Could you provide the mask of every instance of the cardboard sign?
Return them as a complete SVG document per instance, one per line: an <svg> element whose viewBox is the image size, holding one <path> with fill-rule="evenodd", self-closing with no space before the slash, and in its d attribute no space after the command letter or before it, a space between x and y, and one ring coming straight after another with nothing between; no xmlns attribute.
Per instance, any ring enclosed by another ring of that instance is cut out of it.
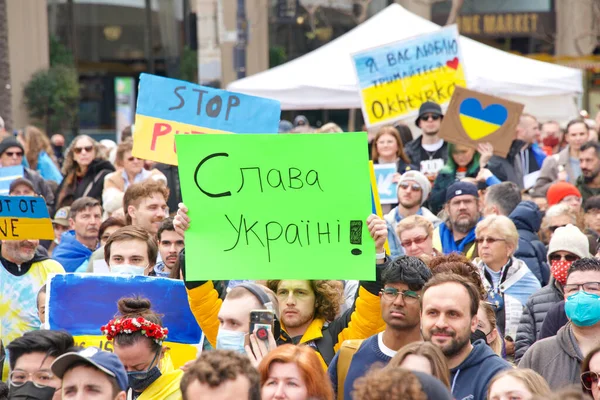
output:
<svg viewBox="0 0 600 400"><path fill-rule="evenodd" d="M21 165L17 166L5 167L0 168L0 195L4 196L9 194L10 184L15 180L24 176L24 167Z"/></svg>
<svg viewBox="0 0 600 400"><path fill-rule="evenodd" d="M430 101L443 105L449 102L456 86L466 86L463 62L459 46L459 34L455 24L434 32L367 50L353 55L353 61L358 79L362 102L362 111L367 127L388 124L411 115L416 115L422 103Z"/></svg>
<svg viewBox="0 0 600 400"><path fill-rule="evenodd" d="M20 240L37 239L54 240L54 232L45 201L42 197L14 196L0 196L0 240Z"/></svg>
<svg viewBox="0 0 600 400"><path fill-rule="evenodd" d="M56 274L48 280L46 304L46 328L56 330L65 330L73 335L77 345L85 347L96 347L113 352L113 341L107 341L99 329L117 314L117 301L123 297L141 296L150 300L154 311L162 315L163 326L170 330L165 345L170 348L170 352L175 368L182 366L185 362L195 359L203 339L202 333L189 307L187 296L183 281L157 277L113 275L79 274Z"/></svg>
<svg viewBox="0 0 600 400"><path fill-rule="evenodd" d="M393 183L393 176L397 171L397 167L395 163L390 163L388 164L374 164L374 170L376 175L377 189L381 204L393 204L398 203L397 190L397 183Z"/></svg>
<svg viewBox="0 0 600 400"><path fill-rule="evenodd" d="M457 87L441 125L439 136L450 143L461 144L476 149L479 142L490 142L494 148L494 154L505 158L516 135L516 130L524 105L464 88Z"/></svg>
<svg viewBox="0 0 600 400"><path fill-rule="evenodd" d="M280 105L278 101L210 88L187 82L143 73L140 77L139 92L135 120L133 156L173 165L178 165L174 138L176 134L238 133L277 133L280 116Z"/></svg>
<svg viewBox="0 0 600 400"><path fill-rule="evenodd" d="M347 133L332 135L298 134L292 135L176 135L182 193L192 222L185 236L187 258L193 260L186 269L189 280L281 279L374 279L374 244L366 225L371 199L366 133Z"/></svg>

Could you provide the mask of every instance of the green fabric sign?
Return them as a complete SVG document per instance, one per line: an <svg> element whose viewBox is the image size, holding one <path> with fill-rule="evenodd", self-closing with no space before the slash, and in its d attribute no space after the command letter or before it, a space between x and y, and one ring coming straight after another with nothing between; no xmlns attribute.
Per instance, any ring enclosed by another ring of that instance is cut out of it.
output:
<svg viewBox="0 0 600 400"><path fill-rule="evenodd" d="M189 280L280 279L358 279L375 280L375 250L365 222L371 211L370 181L366 133L341 134L237 135L176 135L177 154L183 199L189 210L191 225L185 236L186 272Z"/></svg>

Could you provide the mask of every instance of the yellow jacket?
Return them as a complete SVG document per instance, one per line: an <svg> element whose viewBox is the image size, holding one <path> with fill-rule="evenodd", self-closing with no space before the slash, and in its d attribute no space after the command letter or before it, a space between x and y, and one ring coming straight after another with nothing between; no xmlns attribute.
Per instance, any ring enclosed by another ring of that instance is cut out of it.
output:
<svg viewBox="0 0 600 400"><path fill-rule="evenodd" d="M314 319L298 343L309 345L314 348L317 352L325 369L337 351L344 340L355 339L364 339L381 331L386 327L381 315L380 300L378 295L372 293L376 290L369 291L361 285L354 306L337 319L327 324L325 320L321 318ZM208 281L197 288L187 290L190 308L203 332L212 346L216 348L216 339L219 327L217 316L222 303L212 281ZM292 343L292 339L285 332L285 328L282 324L282 332L277 341L279 345L286 343Z"/></svg>
<svg viewBox="0 0 600 400"><path fill-rule="evenodd" d="M179 369L174 369L170 356L167 352L161 361L159 368L161 372L161 377L152 383L149 387L144 390L138 398L138 400L182 400L182 395L180 389L180 382L183 375L183 371Z"/></svg>

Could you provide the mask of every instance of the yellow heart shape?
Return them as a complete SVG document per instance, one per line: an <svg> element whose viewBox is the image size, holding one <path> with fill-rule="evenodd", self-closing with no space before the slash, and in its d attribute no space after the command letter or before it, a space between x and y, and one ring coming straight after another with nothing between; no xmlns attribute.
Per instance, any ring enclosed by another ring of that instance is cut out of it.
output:
<svg viewBox="0 0 600 400"><path fill-rule="evenodd" d="M493 133L499 129L502 125L499 125L484 121L480 119L472 117L463 114L459 114L459 118L463 128L469 137L473 140L479 140Z"/></svg>

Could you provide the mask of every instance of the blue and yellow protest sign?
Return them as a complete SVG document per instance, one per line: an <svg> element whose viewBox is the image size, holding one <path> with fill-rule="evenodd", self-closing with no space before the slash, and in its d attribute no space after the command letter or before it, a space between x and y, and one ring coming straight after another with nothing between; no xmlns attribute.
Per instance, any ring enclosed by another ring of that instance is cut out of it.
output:
<svg viewBox="0 0 600 400"><path fill-rule="evenodd" d="M120 298L141 296L149 299L152 304L152 310L162 315L163 325L170 330L164 345L170 348L172 360L176 368L195 358L203 339L202 333L189 307L187 296L183 281L164 278L136 276L81 274L58 274L49 279L47 290L47 328L57 330L65 330L73 335L77 344L84 347L96 347L113 352L113 344L102 335L100 328L117 315L117 302Z"/></svg>
<svg viewBox="0 0 600 400"><path fill-rule="evenodd" d="M0 196L0 239L5 240L20 240L37 239L54 240L54 232L45 201L42 197L14 196Z"/></svg>
<svg viewBox="0 0 600 400"><path fill-rule="evenodd" d="M17 166L3 167L0 168L0 195L8 195L11 183L15 180L24 176L24 168L21 164Z"/></svg>
<svg viewBox="0 0 600 400"><path fill-rule="evenodd" d="M398 203L397 190L397 183L393 182L393 178L397 171L397 167L395 163L390 163L386 164L374 164L374 171L376 176L377 188L381 204L393 204Z"/></svg>
<svg viewBox="0 0 600 400"><path fill-rule="evenodd" d="M455 24L431 33L420 35L416 37L356 53L352 56L358 79L362 102L362 108L365 121L368 127L388 124L416 113L423 102L432 101L442 105L448 104L456 86L466 86L463 59L460 52L458 31Z"/></svg>
<svg viewBox="0 0 600 400"><path fill-rule="evenodd" d="M501 157L506 157L516 136L516 128L524 108L523 104L460 87L457 87L454 93L439 131L439 136L450 143L459 144L476 149L479 143L491 143L495 154Z"/></svg>
<svg viewBox="0 0 600 400"><path fill-rule="evenodd" d="M134 139L133 155L137 157L169 164L178 165L174 138L176 134L271 133L277 133L280 116L280 103L275 100L246 95L203 86L183 81L146 74L141 74L133 137Z"/></svg>
<svg viewBox="0 0 600 400"><path fill-rule="evenodd" d="M192 261L186 269L187 278L191 280L274 279L374 279L375 249L366 224L371 208L367 133L345 133L333 135L300 134L296 135L176 135L182 193L192 222L185 236L186 256Z"/></svg>

